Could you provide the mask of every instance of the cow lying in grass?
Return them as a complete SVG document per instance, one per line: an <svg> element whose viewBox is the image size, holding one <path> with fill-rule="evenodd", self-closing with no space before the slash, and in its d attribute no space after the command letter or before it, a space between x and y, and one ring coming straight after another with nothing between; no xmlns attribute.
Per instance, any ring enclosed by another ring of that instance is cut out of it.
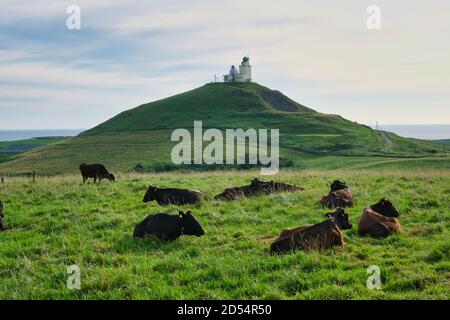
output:
<svg viewBox="0 0 450 320"><path fill-rule="evenodd" d="M339 208L336 212L326 214L327 220L317 224L311 225L306 225L293 229L284 229L276 240L271 244L271 252L284 252L300 250L320 250L329 248L333 246L344 246L344 238L340 230L351 229L352 225L349 220L348 216L343 209Z"/></svg>
<svg viewBox="0 0 450 320"><path fill-rule="evenodd" d="M4 216L3 209L3 205L1 201L0 202L0 231L4 231L6 229L3 223Z"/></svg>
<svg viewBox="0 0 450 320"><path fill-rule="evenodd" d="M360 235L369 235L378 238L382 237L386 237L394 233L400 232L401 228L400 224L396 218L399 216L399 212L395 208L391 202L385 198L383 198L377 203L371 206L367 207L364 211L362 216L359 221L358 227L358 231Z"/></svg>
<svg viewBox="0 0 450 320"><path fill-rule="evenodd" d="M344 183L336 179L330 186L330 191L328 195L323 197L320 201L320 205L330 208L338 208L353 207L354 201L353 195L351 189Z"/></svg>
<svg viewBox="0 0 450 320"><path fill-rule="evenodd" d="M104 165L100 164L86 164L84 163L79 166L79 168L83 178L83 183L84 183L89 179L87 178L92 178L94 179L94 183L96 183L97 179L101 180L103 179L107 179L111 181L115 181L115 179L114 175L108 172Z"/></svg>
<svg viewBox="0 0 450 320"><path fill-rule="evenodd" d="M226 189L225 191L214 197L214 199L219 200L225 200L229 201L241 197L249 197L261 195L268 194L283 192L293 192L299 190L303 190L303 188L293 185L284 183L274 182L275 181L265 182L255 178L250 185L238 187L234 187Z"/></svg>
<svg viewBox="0 0 450 320"><path fill-rule="evenodd" d="M160 188L149 186L148 190L144 196L143 202L146 203L150 201L156 200L159 205L164 205L173 204L178 205L189 204L193 204L201 201L203 197L203 193L199 191L195 190L184 189L168 188Z"/></svg>
<svg viewBox="0 0 450 320"><path fill-rule="evenodd" d="M143 237L147 235L153 235L157 237L162 241L171 241L176 239L183 235L192 235L200 237L204 235L205 233L199 222L198 222L190 210L185 213L180 211L178 215L170 215L163 213L159 213L155 215L149 215L140 223L136 225L134 232L133 237Z"/></svg>

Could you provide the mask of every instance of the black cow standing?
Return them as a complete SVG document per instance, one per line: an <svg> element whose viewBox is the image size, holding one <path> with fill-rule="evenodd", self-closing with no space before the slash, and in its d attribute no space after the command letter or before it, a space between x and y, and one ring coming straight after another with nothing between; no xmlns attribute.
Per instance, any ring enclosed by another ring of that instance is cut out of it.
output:
<svg viewBox="0 0 450 320"><path fill-rule="evenodd" d="M204 235L205 233L199 222L198 222L190 210L185 213L180 211L178 215L170 215L163 213L159 213L155 215L149 215L140 223L136 225L134 232L133 237L143 237L147 235L153 235L157 237L162 241L171 241L176 239L183 235L192 235L200 237Z"/></svg>
<svg viewBox="0 0 450 320"><path fill-rule="evenodd" d="M3 223L4 216L3 211L3 205L1 201L0 202L0 231L4 231L6 229Z"/></svg>
<svg viewBox="0 0 450 320"><path fill-rule="evenodd" d="M169 188L166 189L150 186L147 191L144 197L143 202L147 202L155 200L160 205L176 204L174 205L192 204L201 201L203 195L200 191L194 190L183 189Z"/></svg>
<svg viewBox="0 0 450 320"><path fill-rule="evenodd" d="M89 179L87 178L92 178L94 179L94 183L96 183L97 179L101 180L103 179L107 179L111 181L115 181L115 176L107 171L107 170L104 165L100 164L86 164L84 163L79 166L79 168L83 178L83 183L84 183Z"/></svg>

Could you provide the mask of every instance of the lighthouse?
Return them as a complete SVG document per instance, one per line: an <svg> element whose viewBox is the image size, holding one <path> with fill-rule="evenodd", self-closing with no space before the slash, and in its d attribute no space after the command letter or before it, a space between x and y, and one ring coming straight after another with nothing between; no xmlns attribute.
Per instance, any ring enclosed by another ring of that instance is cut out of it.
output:
<svg viewBox="0 0 450 320"><path fill-rule="evenodd" d="M249 57L243 57L241 64L239 66L239 71L238 73L236 69L233 64L233 67L232 65L228 74L223 76L224 78L224 82L251 82L251 66L249 61Z"/></svg>

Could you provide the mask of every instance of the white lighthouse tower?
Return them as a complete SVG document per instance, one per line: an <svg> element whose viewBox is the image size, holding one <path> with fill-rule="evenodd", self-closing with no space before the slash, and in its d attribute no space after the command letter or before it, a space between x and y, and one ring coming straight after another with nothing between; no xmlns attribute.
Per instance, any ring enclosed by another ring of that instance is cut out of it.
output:
<svg viewBox="0 0 450 320"><path fill-rule="evenodd" d="M240 65L239 66L239 73L233 65L231 68L229 74L223 76L224 78L224 82L251 82L251 66L249 62L249 57L243 57L243 59Z"/></svg>

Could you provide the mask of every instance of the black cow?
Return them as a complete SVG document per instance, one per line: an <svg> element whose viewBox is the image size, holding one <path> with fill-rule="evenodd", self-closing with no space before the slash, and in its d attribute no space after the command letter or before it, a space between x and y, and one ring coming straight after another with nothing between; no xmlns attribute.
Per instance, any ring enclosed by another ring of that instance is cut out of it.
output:
<svg viewBox="0 0 450 320"><path fill-rule="evenodd" d="M157 237L162 241L170 241L175 240L182 235L193 235L199 237L203 236L205 233L199 222L198 222L190 210L185 213L180 211L178 215L170 215L163 213L159 213L155 215L149 215L140 223L136 225L134 232L133 237L143 237L147 235L153 235Z"/></svg>
<svg viewBox="0 0 450 320"><path fill-rule="evenodd" d="M89 179L87 178L92 178L94 179L94 183L96 183L97 179L101 180L103 179L107 179L111 181L115 181L115 176L112 174L108 172L104 165L100 164L86 164L84 163L79 166L79 168L83 178L83 183L84 183Z"/></svg>
<svg viewBox="0 0 450 320"><path fill-rule="evenodd" d="M3 211L3 205L1 201L0 202L0 231L4 231L6 229L3 223L4 216Z"/></svg>
<svg viewBox="0 0 450 320"><path fill-rule="evenodd" d="M160 205L176 204L174 205L192 204L201 201L203 195L200 191L184 189L168 188L164 189L151 186L150 185L144 197L143 202L147 202L155 200Z"/></svg>

